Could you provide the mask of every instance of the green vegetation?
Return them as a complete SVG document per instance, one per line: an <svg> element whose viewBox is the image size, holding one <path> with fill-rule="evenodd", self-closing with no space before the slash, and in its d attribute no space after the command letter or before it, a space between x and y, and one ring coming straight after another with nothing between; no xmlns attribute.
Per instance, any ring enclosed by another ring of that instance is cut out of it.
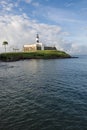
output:
<svg viewBox="0 0 87 130"><path fill-rule="evenodd" d="M5 54L6 52L6 47L8 44L8 42L6 41L4 41L3 44L5 48Z"/></svg>
<svg viewBox="0 0 87 130"><path fill-rule="evenodd" d="M14 61L28 59L51 59L66 58L71 58L71 56L65 52L61 51L53 50L43 50L45 51L41 51L27 52L14 52L4 53L0 54L0 60L5 61Z"/></svg>

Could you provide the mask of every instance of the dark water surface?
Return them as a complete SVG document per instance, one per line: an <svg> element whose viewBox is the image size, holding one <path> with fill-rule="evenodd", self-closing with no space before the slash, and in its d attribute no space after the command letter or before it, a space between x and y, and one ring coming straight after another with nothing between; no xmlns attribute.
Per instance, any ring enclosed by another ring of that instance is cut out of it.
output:
<svg viewBox="0 0 87 130"><path fill-rule="evenodd" d="M0 130L87 130L87 57L85 56L83 57L75 58L71 59L45 60L29 60L14 62L10 62L6 63L4 62L0 62Z"/></svg>

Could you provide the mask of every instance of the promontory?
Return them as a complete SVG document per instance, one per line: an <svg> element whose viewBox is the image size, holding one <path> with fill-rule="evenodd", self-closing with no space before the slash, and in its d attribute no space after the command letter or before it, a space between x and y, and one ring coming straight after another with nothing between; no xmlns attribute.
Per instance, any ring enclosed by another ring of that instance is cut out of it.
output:
<svg viewBox="0 0 87 130"><path fill-rule="evenodd" d="M71 58L71 56L67 53L63 51L55 50L37 50L39 51L27 52L11 52L1 53L0 56L0 60L3 61L7 62L14 61L22 60L29 59L54 59L67 58Z"/></svg>

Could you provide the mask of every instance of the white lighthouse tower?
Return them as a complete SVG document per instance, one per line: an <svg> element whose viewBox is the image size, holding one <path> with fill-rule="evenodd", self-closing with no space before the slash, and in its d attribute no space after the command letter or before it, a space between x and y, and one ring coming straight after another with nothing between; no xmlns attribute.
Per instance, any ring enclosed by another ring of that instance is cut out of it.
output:
<svg viewBox="0 0 87 130"><path fill-rule="evenodd" d="M36 43L39 43L39 34L37 34L36 37Z"/></svg>
<svg viewBox="0 0 87 130"><path fill-rule="evenodd" d="M37 34L36 37L36 43L37 47L40 47L42 51L43 49L44 51L44 47L42 43L40 42L39 41L39 34Z"/></svg>

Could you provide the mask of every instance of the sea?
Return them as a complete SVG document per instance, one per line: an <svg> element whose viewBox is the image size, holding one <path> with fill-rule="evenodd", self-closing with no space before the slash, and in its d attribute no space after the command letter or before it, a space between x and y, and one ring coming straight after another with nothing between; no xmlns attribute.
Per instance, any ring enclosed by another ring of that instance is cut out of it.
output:
<svg viewBox="0 0 87 130"><path fill-rule="evenodd" d="M0 130L87 130L87 56L78 56L78 58L62 59L49 59L45 60L39 59L35 59L25 60L13 62L1 62L0 60Z"/></svg>

